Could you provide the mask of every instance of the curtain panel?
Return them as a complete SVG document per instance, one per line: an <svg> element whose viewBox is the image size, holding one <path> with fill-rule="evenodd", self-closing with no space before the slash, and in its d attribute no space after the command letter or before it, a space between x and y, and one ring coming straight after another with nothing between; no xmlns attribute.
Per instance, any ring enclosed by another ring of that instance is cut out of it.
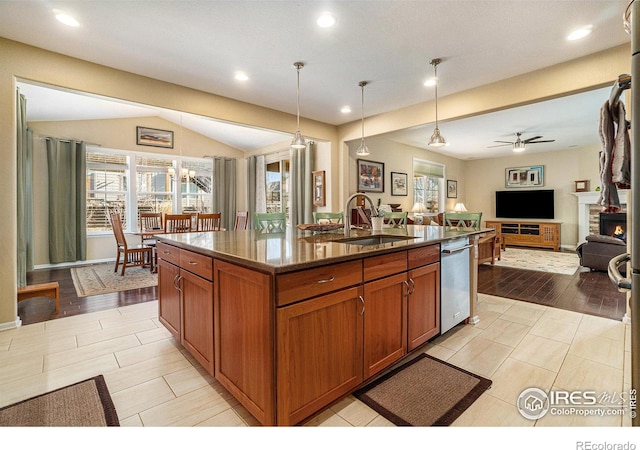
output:
<svg viewBox="0 0 640 450"><path fill-rule="evenodd" d="M86 143L73 140L64 140L53 138L46 138L46 146L48 170L49 204L49 257L50 263L72 262L86 260Z"/></svg>
<svg viewBox="0 0 640 450"><path fill-rule="evenodd" d="M27 284L26 279L27 272L33 270L33 194L32 190L33 182L32 175L33 153L33 134L31 129L27 127L26 112L27 101L25 96L17 92L17 286L22 287Z"/></svg>
<svg viewBox="0 0 640 450"><path fill-rule="evenodd" d="M232 230L235 222L236 202L236 159L217 157L213 157L213 182L214 186L213 191L213 212L222 212L222 226L228 230Z"/></svg>
<svg viewBox="0 0 640 450"><path fill-rule="evenodd" d="M254 229L254 214L257 212L266 212L266 172L265 157L262 155L247 157L247 173L248 187L247 191L248 219L248 229Z"/></svg>
<svg viewBox="0 0 640 450"><path fill-rule="evenodd" d="M313 204L312 189L313 185L312 176L312 172L314 168L315 150L316 144L311 140L304 149L291 149L291 166L290 215L291 227L295 227L299 224L309 223L313 223Z"/></svg>

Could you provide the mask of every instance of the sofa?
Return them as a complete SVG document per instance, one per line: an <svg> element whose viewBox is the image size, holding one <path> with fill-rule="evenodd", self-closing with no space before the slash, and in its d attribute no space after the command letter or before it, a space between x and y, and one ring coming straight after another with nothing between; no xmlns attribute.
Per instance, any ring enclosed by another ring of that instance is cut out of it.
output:
<svg viewBox="0 0 640 450"><path fill-rule="evenodd" d="M625 241L611 236L599 235L590 235L586 237L586 241L578 246L576 251L580 259L580 265L597 271L607 271L609 262L613 258L627 251L627 245ZM624 267L620 270L624 273Z"/></svg>

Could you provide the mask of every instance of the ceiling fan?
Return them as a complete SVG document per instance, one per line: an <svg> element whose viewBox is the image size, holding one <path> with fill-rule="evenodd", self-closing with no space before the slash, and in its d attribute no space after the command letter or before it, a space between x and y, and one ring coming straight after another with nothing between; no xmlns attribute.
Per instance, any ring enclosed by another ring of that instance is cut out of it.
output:
<svg viewBox="0 0 640 450"><path fill-rule="evenodd" d="M520 152L525 150L525 145L527 144L544 143L553 142L556 140L538 140L544 136L539 135L526 139L521 139L522 132L516 132L516 141L493 141L501 144L497 145L486 147L491 148L503 146L508 145L513 145L513 152Z"/></svg>

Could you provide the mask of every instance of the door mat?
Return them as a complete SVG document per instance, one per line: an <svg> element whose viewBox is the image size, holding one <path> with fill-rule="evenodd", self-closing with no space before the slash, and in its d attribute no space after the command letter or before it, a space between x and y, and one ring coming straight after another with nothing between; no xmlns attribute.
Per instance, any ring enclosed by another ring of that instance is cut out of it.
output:
<svg viewBox="0 0 640 450"><path fill-rule="evenodd" d="M115 263L105 263L71 268L71 274L76 291L78 297L83 297L154 286L158 285L158 278L157 273L151 273L150 268L138 267L127 268L124 277L120 275L121 266L117 272L114 272Z"/></svg>
<svg viewBox="0 0 640 450"><path fill-rule="evenodd" d="M103 377L101 375L7 406L0 408L0 426L19 427L33 426L42 427L92 427L119 426L119 420L112 400Z"/></svg>
<svg viewBox="0 0 640 450"><path fill-rule="evenodd" d="M491 386L491 380L481 377L423 353L416 358L397 368L354 393L354 396L394 424L400 426L447 426L454 422L479 396Z"/></svg>

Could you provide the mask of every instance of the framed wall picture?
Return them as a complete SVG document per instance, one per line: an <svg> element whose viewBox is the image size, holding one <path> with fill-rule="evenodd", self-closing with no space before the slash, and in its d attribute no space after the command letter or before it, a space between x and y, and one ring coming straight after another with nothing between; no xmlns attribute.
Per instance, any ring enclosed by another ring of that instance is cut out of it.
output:
<svg viewBox="0 0 640 450"><path fill-rule="evenodd" d="M384 193L384 163L357 159L357 192L371 192Z"/></svg>
<svg viewBox="0 0 640 450"><path fill-rule="evenodd" d="M326 202L325 197L326 193L325 178L325 171L312 171L313 191L313 201L314 205L319 206L325 206Z"/></svg>
<svg viewBox="0 0 640 450"><path fill-rule="evenodd" d="M157 147L170 148L174 148L174 135L173 131L156 129L152 128L137 126L136 129L136 144L141 145Z"/></svg>
<svg viewBox="0 0 640 450"><path fill-rule="evenodd" d="M447 198L457 198L457 181L455 180L447 180Z"/></svg>
<svg viewBox="0 0 640 450"><path fill-rule="evenodd" d="M575 192L587 192L589 189L589 180L579 180L575 181Z"/></svg>
<svg viewBox="0 0 640 450"><path fill-rule="evenodd" d="M391 172L391 196L408 196L407 187L407 182L408 178L406 173Z"/></svg>
<svg viewBox="0 0 640 450"><path fill-rule="evenodd" d="M544 186L544 166L538 165L539 166L519 167L505 168L505 184L507 188L534 187Z"/></svg>

